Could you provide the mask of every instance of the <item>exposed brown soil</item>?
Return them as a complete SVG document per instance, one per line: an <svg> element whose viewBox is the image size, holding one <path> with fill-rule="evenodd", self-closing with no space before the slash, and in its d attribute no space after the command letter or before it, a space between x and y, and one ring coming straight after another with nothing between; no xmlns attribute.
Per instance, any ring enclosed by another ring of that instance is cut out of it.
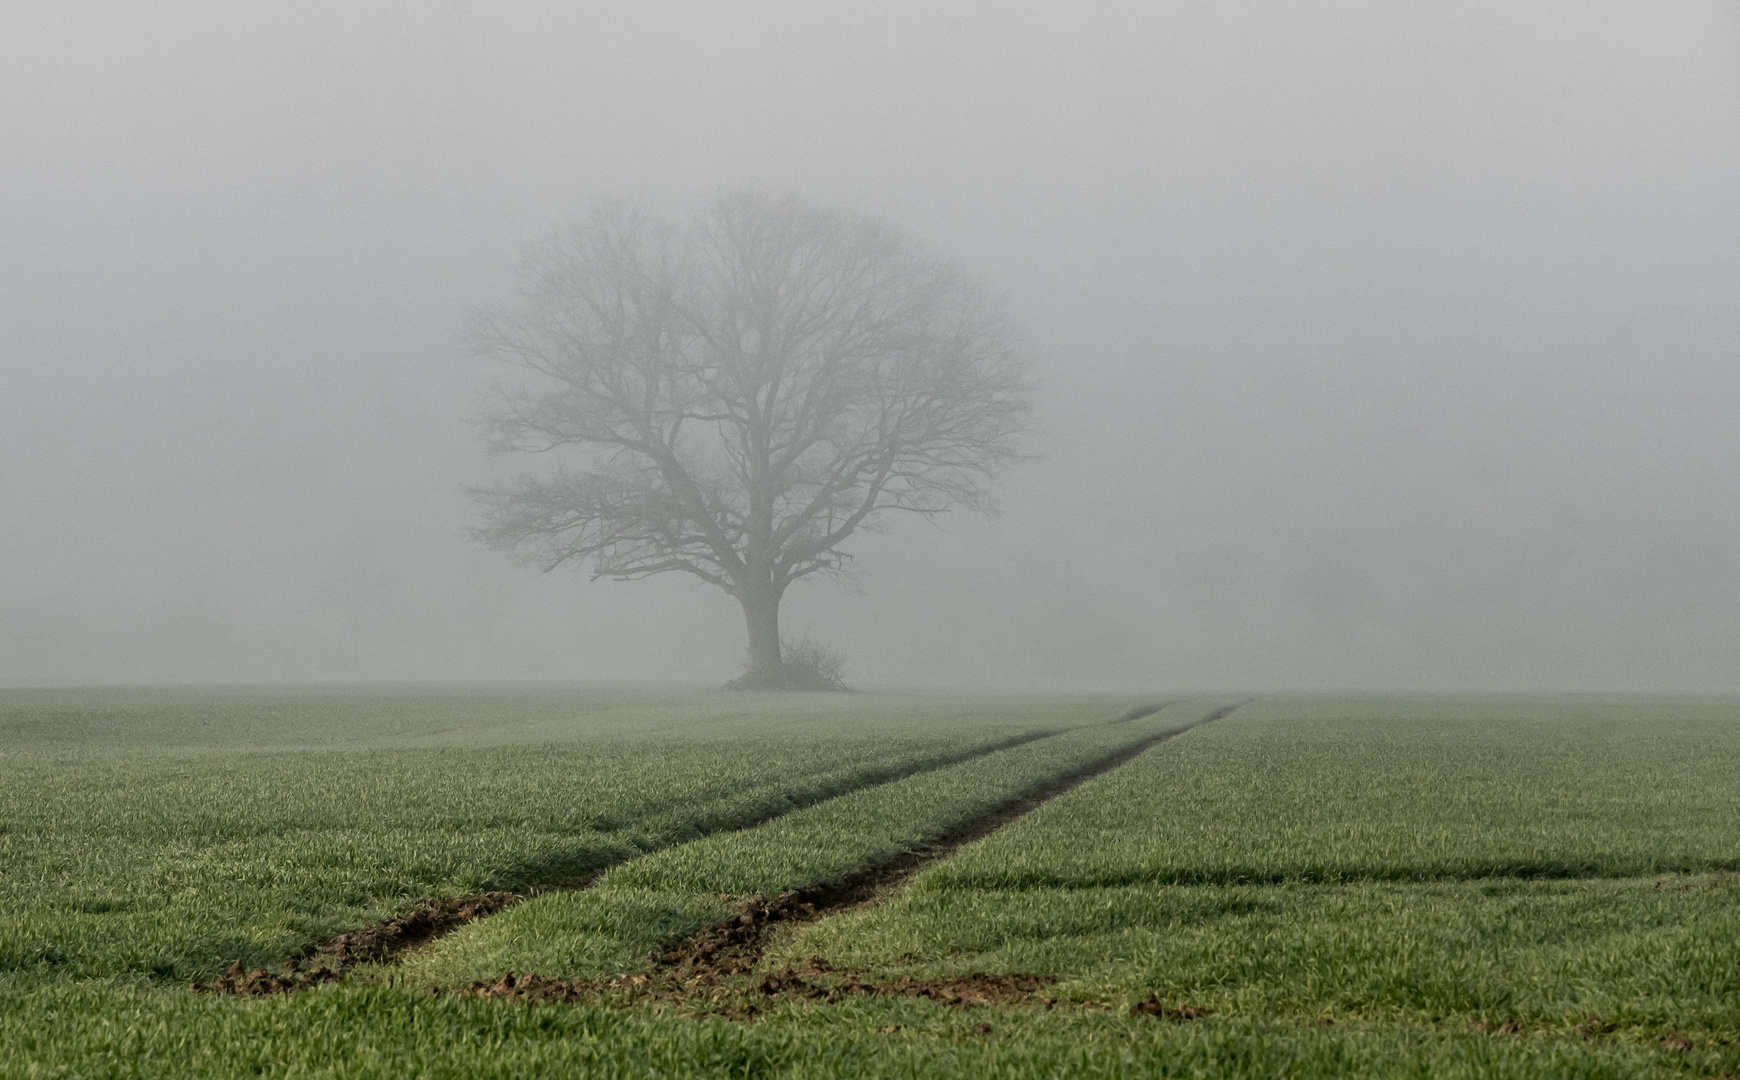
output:
<svg viewBox="0 0 1740 1080"><path fill-rule="evenodd" d="M192 983L194 990L251 995L287 992L342 978L347 969L359 964L388 962L468 922L495 913L525 897L505 890L459 897L421 899L410 911L331 939L304 954L287 959L276 973L262 967L246 972L239 961L211 984Z"/></svg>
<svg viewBox="0 0 1740 1080"><path fill-rule="evenodd" d="M1186 1022L1204 1018L1213 1015L1208 1010L1180 1002L1175 1005L1165 1005L1153 994L1149 999L1132 1005L1128 1011L1130 1016L1149 1016L1171 1022Z"/></svg>
<svg viewBox="0 0 1740 1080"><path fill-rule="evenodd" d="M318 955L331 958L333 965L342 968L355 964L385 962L473 920L498 912L523 898L519 893L495 891L463 897L421 899L411 911L331 939L320 947Z"/></svg>
<svg viewBox="0 0 1740 1080"><path fill-rule="evenodd" d="M288 962L280 973L273 973L262 967L246 972L238 960L222 975L209 984L192 982L192 990L248 996L283 993L341 979L342 973L325 964L303 970L296 961Z"/></svg>
<svg viewBox="0 0 1740 1080"><path fill-rule="evenodd" d="M820 957L812 957L800 968L787 967L752 978L744 971L734 978L712 968L654 968L651 972L590 980L561 980L532 975L505 975L488 982L477 982L457 993L467 996L531 1002L606 1003L622 1006L669 1003L692 1015L708 1013L751 1022L776 998L833 1002L856 996L920 997L954 1007L1036 1004L1050 1007L1056 1000L1041 993L1055 978L1020 973L1000 974L971 973L937 980L906 977L868 982L859 970L834 968Z"/></svg>
<svg viewBox="0 0 1740 1080"><path fill-rule="evenodd" d="M751 905L737 915L705 927L655 957L655 969L679 969L692 973L706 972L715 975L734 975L749 972L760 959L767 935L776 924L815 921L826 912L849 902L837 887L825 887L789 891L768 902ZM849 895L857 893L845 882L841 882Z"/></svg>

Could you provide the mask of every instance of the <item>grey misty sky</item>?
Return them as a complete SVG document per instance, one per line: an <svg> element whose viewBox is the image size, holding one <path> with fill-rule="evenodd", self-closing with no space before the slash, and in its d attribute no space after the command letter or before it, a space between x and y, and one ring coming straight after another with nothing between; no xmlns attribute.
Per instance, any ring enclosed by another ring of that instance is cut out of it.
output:
<svg viewBox="0 0 1740 1080"><path fill-rule="evenodd" d="M728 597L678 579L623 585L532 572L467 544L465 485L491 472L465 421L492 373L456 346L464 309L501 294L513 252L603 193L642 194L678 205L699 192L749 181L887 214L1012 298L1041 362L1046 460L1008 476L1002 517L905 524L859 543L860 590L810 587L788 599L786 623L844 646L860 683L1027 687L1734 688L1740 666L1740 6L1721 3L1504 3L263 4L11 4L0 18L0 681L540 678L724 680L742 660L740 619Z"/></svg>

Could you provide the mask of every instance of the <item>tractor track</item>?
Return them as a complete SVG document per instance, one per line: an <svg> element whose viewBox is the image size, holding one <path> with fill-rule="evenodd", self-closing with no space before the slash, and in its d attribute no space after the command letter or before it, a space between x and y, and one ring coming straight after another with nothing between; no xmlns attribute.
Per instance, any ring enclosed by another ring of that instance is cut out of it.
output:
<svg viewBox="0 0 1740 1080"><path fill-rule="evenodd" d="M395 963L405 955L476 920L493 915L524 900L546 893L576 891L590 887L606 870L631 862L633 858L599 867L580 877L535 885L523 890L498 890L459 896L421 898L407 911L333 937L287 958L275 972L266 968L244 969L239 961L210 983L192 982L193 990L248 995L281 993L339 980L357 966ZM859 785L792 802L752 820L704 832L688 841L753 829L821 802L979 759L1001 751L1058 736L1072 728L1028 732L931 761L904 772L878 774ZM1176 702L1139 705L1104 723L1121 724L1147 717ZM1158 741L1188 728L1180 728L1121 752L1122 756L1111 768ZM937 844L952 844L951 851L978 837L949 835ZM914 873L923 861L914 861L904 874ZM1068 787L1088 777L1079 774ZM905 855L895 863L906 865ZM935 844L925 852L939 851Z"/></svg>
<svg viewBox="0 0 1740 1080"><path fill-rule="evenodd" d="M964 846L984 838L1057 797L1124 764L1156 745L1232 714L1249 700L1224 706L1195 721L1156 734L1078 769L952 830L925 847L827 883L792 890L747 906L735 916L709 925L653 956L648 970L604 979L563 979L510 973L457 990L462 995L523 1001L612 1002L625 1005L659 1002L695 1007L737 1019L753 1020L766 1000L778 996L828 1000L857 995L920 996L951 1005L1012 1004L1037 1001L1048 1007L1056 1001L1040 993L1054 978L1036 975L971 973L942 980L896 979L867 983L858 970L835 968L817 956L805 960L803 968L764 973L749 986L732 986L733 978L753 975L777 927L810 923L847 911L878 904L924 868L956 854ZM1159 710L1155 708L1112 720L1126 723Z"/></svg>

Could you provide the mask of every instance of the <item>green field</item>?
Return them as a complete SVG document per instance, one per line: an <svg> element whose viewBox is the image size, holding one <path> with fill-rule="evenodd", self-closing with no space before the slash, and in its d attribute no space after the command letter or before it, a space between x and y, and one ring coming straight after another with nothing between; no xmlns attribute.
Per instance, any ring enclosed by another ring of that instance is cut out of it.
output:
<svg viewBox="0 0 1740 1080"><path fill-rule="evenodd" d="M721 981L708 998L529 1004L453 993L506 972L585 979L651 970L653 953L752 903L897 859L1096 762L1204 719L1232 697L1013 698L408 687L403 689L0 691L0 1076L549 1075L1714 1076L1740 1071L1740 703L1727 699L1266 698L1154 746L883 890L880 898L772 932L755 972ZM236 961L270 967L332 935L407 909L419 897L589 882L588 887L535 895L389 963L310 990L256 999L188 990ZM758 977L805 966L868 984L1018 973L1045 979L1043 995L964 1008L919 996L763 994ZM719 1001L754 1001L753 1024ZM1131 1015L1146 1000L1165 1016Z"/></svg>

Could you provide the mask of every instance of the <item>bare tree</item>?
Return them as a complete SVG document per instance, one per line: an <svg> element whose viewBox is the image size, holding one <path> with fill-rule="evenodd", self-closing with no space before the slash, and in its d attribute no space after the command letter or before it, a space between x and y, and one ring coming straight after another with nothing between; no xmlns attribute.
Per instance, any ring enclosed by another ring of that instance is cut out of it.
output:
<svg viewBox="0 0 1740 1080"><path fill-rule="evenodd" d="M785 590L807 575L841 573L849 558L840 545L893 511L932 516L952 507L989 509L987 484L998 467L1018 457L1030 424L1031 385L1006 311L947 262L927 256L880 219L790 196L741 191L702 201L687 218L670 222L642 204L609 201L525 253L516 301L479 314L472 334L476 352L520 368L532 377L499 388L483 424L493 450L555 454L553 468L479 493L485 517L476 534L494 546L516 549L547 571L568 562L590 562L594 576L624 580L682 571L719 587L740 601L747 625L750 663L743 685L784 686L778 611Z"/></svg>

